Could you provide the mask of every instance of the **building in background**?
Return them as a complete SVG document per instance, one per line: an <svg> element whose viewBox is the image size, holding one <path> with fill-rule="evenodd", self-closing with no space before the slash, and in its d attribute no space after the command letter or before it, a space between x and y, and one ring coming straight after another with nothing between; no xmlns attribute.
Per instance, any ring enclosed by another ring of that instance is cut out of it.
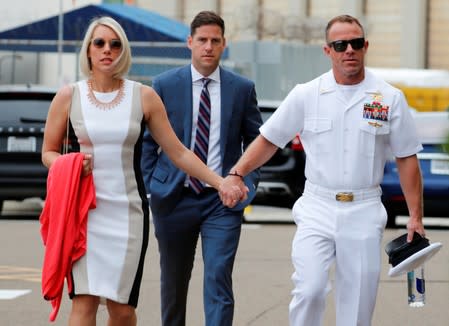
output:
<svg viewBox="0 0 449 326"><path fill-rule="evenodd" d="M360 18L367 30L367 36L373 46L370 50L367 58L369 66L400 68L418 68L449 69L449 38L446 32L449 21L449 2L445 0L167 0L161 1L135 0L138 5L149 10L156 11L183 22L188 23L197 11L204 9L212 9L221 14L227 23L227 36L229 41L269 40L302 42L306 44L321 44L323 40L323 32L326 22L332 17L344 12Z"/></svg>
<svg viewBox="0 0 449 326"><path fill-rule="evenodd" d="M229 53L228 66L246 75L256 82L259 97L269 99L281 99L296 83L308 80L330 68L328 61L322 53L325 25L330 18L341 13L346 13L359 17L366 28L367 38L371 44L366 60L367 65L372 67L393 68L440 69L449 70L449 37L445 31L449 25L449 2L445 0L166 0L162 1L150 0L119 0L113 1L59 0L65 11L90 4L109 3L122 3L140 7L174 19L188 25L193 17L198 11L207 9L216 11L225 18ZM11 82L22 82L25 70L28 79L41 83L53 85L59 82L70 82L75 78L77 69L76 58L69 55L64 55L62 76L55 77L55 65L57 54L6 53L0 53L0 83ZM54 0L41 0L37 2L31 2L27 0L16 0L0 11L0 31L53 15L59 14L59 3ZM148 58L136 58L136 65L132 71L133 75L143 71ZM37 64L27 66L30 55Z"/></svg>

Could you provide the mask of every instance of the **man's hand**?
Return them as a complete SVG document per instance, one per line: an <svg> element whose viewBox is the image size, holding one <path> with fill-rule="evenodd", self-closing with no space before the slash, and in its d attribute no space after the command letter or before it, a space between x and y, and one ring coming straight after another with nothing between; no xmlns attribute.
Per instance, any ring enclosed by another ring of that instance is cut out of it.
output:
<svg viewBox="0 0 449 326"><path fill-rule="evenodd" d="M414 232L420 233L419 234L423 237L425 237L425 230L422 222L422 218L414 218L410 217L408 222L407 225L407 231L408 233L407 242L411 242L412 241Z"/></svg>
<svg viewBox="0 0 449 326"><path fill-rule="evenodd" d="M248 188L240 177L232 175L229 175L224 179L219 188L219 194L222 201L224 205L230 208L234 207L240 201L246 200L249 189Z"/></svg>

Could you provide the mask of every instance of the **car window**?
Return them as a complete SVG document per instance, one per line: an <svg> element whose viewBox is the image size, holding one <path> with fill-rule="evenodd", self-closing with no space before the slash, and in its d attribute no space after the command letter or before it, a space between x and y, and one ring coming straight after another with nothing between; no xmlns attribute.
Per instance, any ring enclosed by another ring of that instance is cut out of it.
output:
<svg viewBox="0 0 449 326"><path fill-rule="evenodd" d="M260 106L259 108L261 113L262 121L264 122L272 115L276 108L263 106Z"/></svg>
<svg viewBox="0 0 449 326"><path fill-rule="evenodd" d="M50 100L34 99L26 99L22 100L14 99L5 99L7 100L0 99L0 113L1 117L0 122L2 125L11 123L16 124L39 123L45 123L46 118L50 103Z"/></svg>

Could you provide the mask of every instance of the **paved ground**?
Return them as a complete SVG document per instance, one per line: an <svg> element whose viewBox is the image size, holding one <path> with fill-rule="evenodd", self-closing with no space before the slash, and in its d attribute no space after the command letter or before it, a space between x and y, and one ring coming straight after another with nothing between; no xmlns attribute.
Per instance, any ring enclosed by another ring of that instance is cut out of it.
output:
<svg viewBox="0 0 449 326"><path fill-rule="evenodd" d="M277 224L259 224L253 223L244 225L234 273L234 285L236 300L234 326L274 326L288 325L288 304L290 300L291 282L290 244L295 231L295 226L289 223ZM38 326L49 325L47 320L50 309L49 303L43 300L40 293L40 271L43 249L39 233L39 224L37 220L16 220L0 219L0 322L0 326ZM429 229L426 234L434 242L442 242L444 246L434 259L427 264L426 271L427 305L422 308L408 308L406 300L406 288L405 277L389 278L387 274L389 268L386 254L384 257L378 299L372 326L394 326L398 325L413 326L448 326L449 314L449 245L449 232L445 229ZM159 314L159 275L157 245L153 236L152 228L138 312L139 325L160 325ZM200 253L197 255L190 288L187 326L203 326L201 285L202 281L202 265ZM257 217L265 219L272 213L288 220L289 210L256 207L248 215L254 222ZM65 292L62 305L57 321L51 325L67 325L67 319L70 303ZM334 325L333 299L330 294L324 325ZM385 232L384 243L403 233L404 229L390 229ZM106 325L106 312L103 306L99 312L98 325ZM31 203L19 205L23 208Z"/></svg>

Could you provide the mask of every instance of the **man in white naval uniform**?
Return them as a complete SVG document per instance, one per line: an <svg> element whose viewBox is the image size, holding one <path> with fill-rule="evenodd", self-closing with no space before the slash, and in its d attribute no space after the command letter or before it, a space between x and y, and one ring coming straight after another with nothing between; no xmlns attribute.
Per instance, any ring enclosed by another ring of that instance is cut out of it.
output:
<svg viewBox="0 0 449 326"><path fill-rule="evenodd" d="M253 142L231 171L226 181L232 184L240 184L240 178L266 162L278 148L282 148L299 132L307 157L305 172L307 178L304 193L297 201L292 210L297 229L292 245L292 259L295 270L292 276L294 284L293 296L289 308L290 324L297 326L321 326L327 292L330 292L329 271L331 265L335 264L336 326L370 326L379 282L381 259L381 242L387 219L386 211L382 204L380 184L386 160L391 153L395 156L403 192L407 202L410 216L407 226L409 242L415 231L422 235L426 234L422 222L422 180L416 153L423 149L417 136L413 120L402 92L374 76L363 64L368 47L363 28L356 18L346 15L332 18L326 28L326 44L323 49L332 62L332 70L307 83L298 85L287 96L272 116L260 129L261 134ZM365 113L384 110L384 117Z"/></svg>

